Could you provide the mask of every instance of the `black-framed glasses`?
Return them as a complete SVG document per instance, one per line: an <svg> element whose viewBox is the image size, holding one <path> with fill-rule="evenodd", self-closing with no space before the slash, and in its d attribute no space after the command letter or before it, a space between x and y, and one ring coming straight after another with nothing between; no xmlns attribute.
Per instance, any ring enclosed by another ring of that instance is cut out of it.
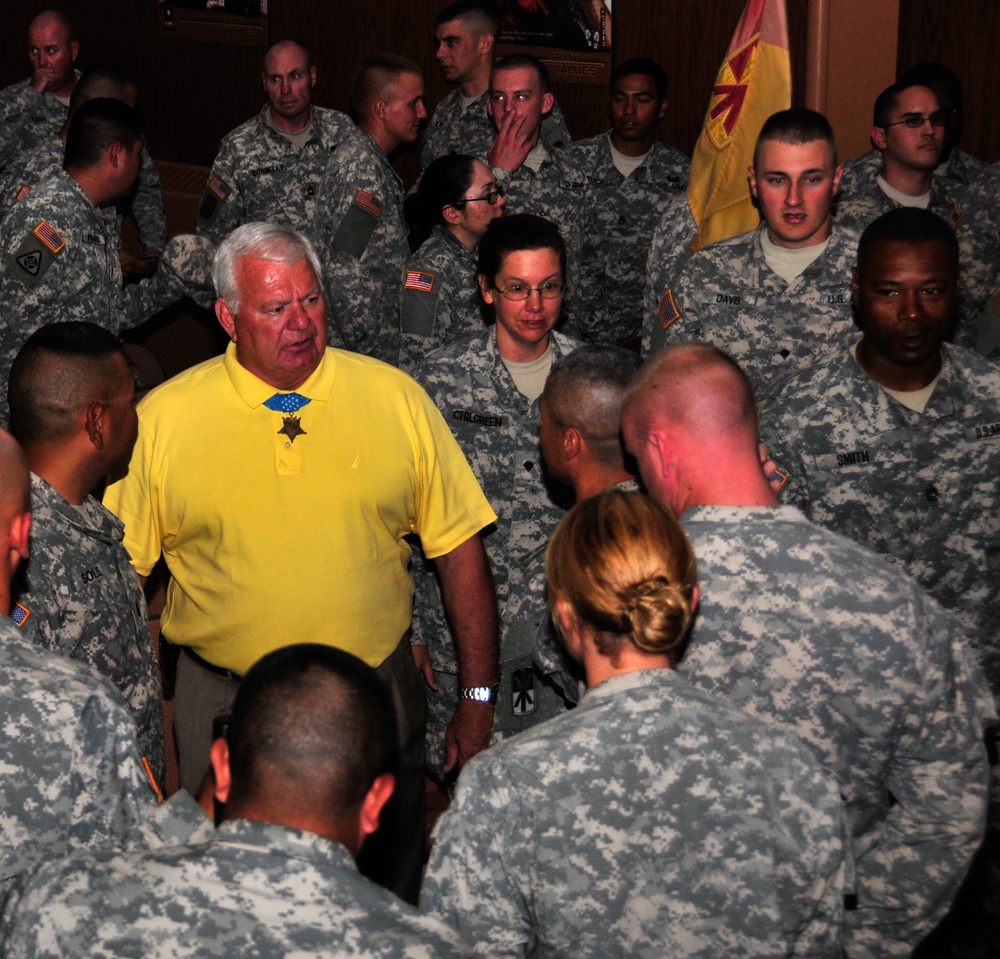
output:
<svg viewBox="0 0 1000 959"><path fill-rule="evenodd" d="M897 121L886 123L883 126L887 128L896 125L904 125L910 129L919 129L929 122L932 127L944 127L946 123L946 117L944 111L938 111L929 115L915 114L909 114Z"/></svg>
<svg viewBox="0 0 1000 959"><path fill-rule="evenodd" d="M525 284L516 283L506 288L493 287L507 300L515 302L522 302L527 300L533 292L537 292L544 299L557 299L566 293L567 287L565 283L554 281L545 281L538 288L533 288Z"/></svg>
<svg viewBox="0 0 1000 959"><path fill-rule="evenodd" d="M502 189L498 187L482 197L466 198L455 201L449 205L457 206L465 204L469 202L486 202L492 206L498 202L499 198L503 197L504 193Z"/></svg>

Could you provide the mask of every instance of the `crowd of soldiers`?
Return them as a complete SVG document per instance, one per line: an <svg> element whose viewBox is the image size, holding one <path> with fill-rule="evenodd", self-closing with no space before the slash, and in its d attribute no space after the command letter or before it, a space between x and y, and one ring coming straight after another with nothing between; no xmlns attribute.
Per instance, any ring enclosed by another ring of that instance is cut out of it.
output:
<svg viewBox="0 0 1000 959"><path fill-rule="evenodd" d="M574 143L541 62L524 54L496 60L497 13L481 0L457 0L435 22L435 57L452 91L428 117L420 66L391 52L368 57L351 87L351 115L312 103L317 69L303 44L281 39L263 56L263 110L223 137L197 209L196 232L168 238L157 170L144 145L134 79L110 63L76 69L79 44L65 15L46 10L28 28L29 78L0 92L0 416L0 684L0 956L132 955L571 956L910 956L950 911L1000 929L1000 785L993 770L1000 734L1000 171L961 151L962 87L942 65L915 66L873 102L872 152L841 164L828 120L804 107L774 113L761 128L747 179L760 227L702 249L686 192L690 160L656 138L668 105L666 72L646 57L621 62L609 77L607 133ZM185 296L214 312L230 344L137 400L138 373L119 336ZM169 573L158 661L143 589L161 562ZM180 789L169 789L161 690L170 673ZM391 158L425 129L419 179L407 192ZM434 782L454 797L425 850L426 792ZM135 221L139 256L122 246L123 218Z"/></svg>

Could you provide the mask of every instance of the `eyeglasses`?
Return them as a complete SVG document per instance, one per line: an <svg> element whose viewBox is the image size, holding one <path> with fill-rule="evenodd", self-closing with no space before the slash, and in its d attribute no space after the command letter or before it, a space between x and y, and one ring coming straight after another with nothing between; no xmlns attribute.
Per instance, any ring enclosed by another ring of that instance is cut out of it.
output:
<svg viewBox="0 0 1000 959"><path fill-rule="evenodd" d="M910 129L919 129L929 122L932 127L944 127L946 123L945 114L942 110L929 115L915 114L909 114L898 120L881 125L886 128L895 125L904 125Z"/></svg>
<svg viewBox="0 0 1000 959"><path fill-rule="evenodd" d="M480 202L484 201L492 206L497 204L499 198L504 196L503 189L497 188L483 197L467 198L455 201L449 205L457 206L471 202Z"/></svg>
<svg viewBox="0 0 1000 959"><path fill-rule="evenodd" d="M566 293L567 287L564 283L553 281L546 281L535 289L525 284L513 284L507 288L501 289L495 286L494 287L505 299L515 302L522 302L527 300L531 294L536 292L544 299L558 299Z"/></svg>

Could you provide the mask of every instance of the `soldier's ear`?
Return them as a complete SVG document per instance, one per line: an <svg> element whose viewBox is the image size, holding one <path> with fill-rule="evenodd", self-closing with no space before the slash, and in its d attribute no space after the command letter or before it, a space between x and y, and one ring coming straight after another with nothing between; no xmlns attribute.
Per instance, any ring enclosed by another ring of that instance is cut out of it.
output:
<svg viewBox="0 0 1000 959"><path fill-rule="evenodd" d="M214 780L214 797L220 803L227 802L230 790L231 780L228 743L225 738L221 737L213 742L210 751L210 758Z"/></svg>
<svg viewBox="0 0 1000 959"><path fill-rule="evenodd" d="M488 305L493 305L493 296L492 287L488 278L483 274L478 274L477 279L484 302Z"/></svg>
<svg viewBox="0 0 1000 959"><path fill-rule="evenodd" d="M381 811L395 790L395 777L389 773L384 773L376 778L362 802L359 817L359 831L361 840L378 830Z"/></svg>
<svg viewBox="0 0 1000 959"><path fill-rule="evenodd" d="M25 511L15 515L10 521L8 532L10 555L10 569L12 573L21 561L27 559L29 555L29 538L31 522L31 511Z"/></svg>
<svg viewBox="0 0 1000 959"><path fill-rule="evenodd" d="M84 415L84 424L89 440L96 450L102 450L104 445L103 436L103 421L104 405L98 402L93 402L88 405Z"/></svg>
<svg viewBox="0 0 1000 959"><path fill-rule="evenodd" d="M871 133L871 139L876 148L883 151L886 147L886 128L877 126L873 126Z"/></svg>
<svg viewBox="0 0 1000 959"><path fill-rule="evenodd" d="M555 103L555 97L550 93L543 94L542 103L542 112L544 116L550 113Z"/></svg>
<svg viewBox="0 0 1000 959"><path fill-rule="evenodd" d="M462 221L462 212L459 208L446 203L442 209L442 215L447 223L456 224Z"/></svg>
<svg viewBox="0 0 1000 959"><path fill-rule="evenodd" d="M235 317L225 300L219 298L215 304L215 313L221 325L229 337L231 341L236 342L237 338L236 334Z"/></svg>
<svg viewBox="0 0 1000 959"><path fill-rule="evenodd" d="M572 459L580 454L583 444L583 437L579 429L571 426L563 429L562 434L562 444L564 453L567 459Z"/></svg>

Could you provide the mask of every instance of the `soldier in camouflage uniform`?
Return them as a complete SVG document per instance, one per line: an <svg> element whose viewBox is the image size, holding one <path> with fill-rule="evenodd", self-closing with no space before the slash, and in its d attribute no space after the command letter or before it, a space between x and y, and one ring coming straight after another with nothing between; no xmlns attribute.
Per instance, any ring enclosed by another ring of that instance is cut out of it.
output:
<svg viewBox="0 0 1000 959"><path fill-rule="evenodd" d="M0 894L5 893L21 873L38 863L63 857L79 849L116 847L130 839L138 822L155 811L155 796L139 760L133 720L112 685L87 666L29 643L10 619L0 615L0 711L5 729L0 744ZM11 609L9 582L18 562L28 556L29 476L23 454L9 435L0 431L0 609Z"/></svg>
<svg viewBox="0 0 1000 959"><path fill-rule="evenodd" d="M608 112L612 127L608 133L572 144L565 154L589 179L591 199L583 252L584 271L594 287L593 306L581 317L580 330L585 339L594 342L637 344L641 333L643 288L651 235L671 200L685 192L691 162L683 153L656 140L656 129L668 106L666 72L652 60L640 58L622 62L612 73L609 86Z"/></svg>
<svg viewBox="0 0 1000 959"><path fill-rule="evenodd" d="M421 167L425 170L434 159L452 153L486 156L497 134L487 108L489 79L494 59L496 36L499 26L496 9L479 0L459 0L442 10L435 21L435 56L446 82L459 85L457 89L440 101L429 123L421 154ZM542 119L541 140L549 150L558 150L572 141L559 105L553 100L551 108Z"/></svg>
<svg viewBox="0 0 1000 959"><path fill-rule="evenodd" d="M391 54L379 54L367 59L352 85L352 104L360 124L330 156L321 184L316 216L310 228L324 267L326 299L330 305L330 342L341 342L349 350L370 355L394 365L398 362L400 345L399 304L402 271L410 253L403 210L403 184L388 158L398 146L415 141L426 113L423 102L423 83L420 68L408 59Z"/></svg>
<svg viewBox="0 0 1000 959"><path fill-rule="evenodd" d="M81 104L97 97L108 97L122 101L135 110L138 91L134 80L118 68L108 65L97 65L84 70L73 92L65 121L60 129L52 130L46 127L24 129L20 135L21 146L18 153L0 174L0 218L17 202L39 184L63 170L66 138L71 118ZM148 262L161 256L167 242L165 210L163 206L159 173L147 149L143 143L140 167L134 191L125 201L129 215L133 218L137 229L141 256L147 260L147 267L142 273L150 272Z"/></svg>
<svg viewBox="0 0 1000 959"><path fill-rule="evenodd" d="M963 193L962 202L965 215L956 232L960 250L962 306L965 306L956 335L956 341L997 362L1000 357L1000 162L984 168Z"/></svg>
<svg viewBox="0 0 1000 959"><path fill-rule="evenodd" d="M839 957L845 872L844 824L840 794L807 748L788 732L764 725L709 694L692 688L670 668L693 615L695 557L674 518L642 494L608 491L574 506L553 537L548 560L550 602L569 650L583 663L590 688L576 709L488 750L465 767L454 802L437 827L422 898L424 908L458 929L479 956L512 957L531 954L583 959L619 955L716 958L720 955Z"/></svg>
<svg viewBox="0 0 1000 959"><path fill-rule="evenodd" d="M941 157L934 173L935 178L943 178L949 185L948 192L960 192L972 182L985 166L984 162L957 148L964 122L964 112L962 88L959 78L946 67L935 63L922 63L906 71L899 82L903 84L917 84L931 88L937 96L945 119ZM881 151L874 149L845 162L841 186L845 194L851 193L856 184L875 181L883 165Z"/></svg>
<svg viewBox="0 0 1000 959"><path fill-rule="evenodd" d="M583 243L591 201L587 176L562 150L550 151L540 139L542 117L553 101L546 67L534 57L519 54L507 57L493 70L490 78L489 111L497 130L497 137L486 157L506 198L508 212L534 214L550 220L558 226L568 249L567 296L563 309L563 329L577 334L584 329L595 295L583 265Z"/></svg>
<svg viewBox="0 0 1000 959"><path fill-rule="evenodd" d="M20 138L26 132L42 128L57 131L65 119L68 103L79 75L73 68L80 48L72 25L64 13L54 10L40 12L29 24L27 51L32 73L31 77L0 90L0 171L20 149Z"/></svg>
<svg viewBox="0 0 1000 959"><path fill-rule="evenodd" d="M573 350L578 343L552 330L559 317L563 276L565 249L558 231L551 223L528 214L494 220L479 247L480 286L485 302L495 308L496 324L483 332L439 350L416 367L413 377L425 388L446 419L498 518L495 529L484 536L500 607L506 602L523 559L545 543L563 511L554 500L543 475L538 437L539 395L550 365ZM433 570L426 566L414 577L418 588L414 603L413 644L428 647L434 670L428 700L427 762L436 770L442 767L442 734L459 694L455 648L449 632ZM509 300L516 279L517 286L534 288L526 300ZM553 286L543 297L537 290L545 284ZM501 649L501 663L509 658Z"/></svg>
<svg viewBox="0 0 1000 959"><path fill-rule="evenodd" d="M705 340L727 351L738 361L758 391L812 363L855 334L850 302L850 273L858 237L834 224L830 209L840 181L832 132L825 118L812 110L794 109L774 114L760 130L750 185L759 205L764 223L756 230L710 245L687 262L665 299L661 324L651 342L651 350L672 341Z"/></svg>
<svg viewBox="0 0 1000 959"><path fill-rule="evenodd" d="M82 322L45 325L32 335L15 361L8 388L13 432L23 447L32 471L32 506L31 553L12 589L23 634L35 644L85 662L116 684L135 720L141 750L159 783L165 773L163 714L156 658L149 631L146 605L137 575L122 544L123 524L88 493L109 476L116 477L126 471L138 428L134 406L135 384L119 340L100 327ZM101 409L92 422L84 422L84 413L95 405Z"/></svg>
<svg viewBox="0 0 1000 959"><path fill-rule="evenodd" d="M434 161L423 174L413 203L425 231L432 224L430 235L411 257L404 271L400 308L401 343L399 366L409 373L420 360L436 349L482 329L485 323L484 306L476 277L476 254L478 244L490 223L505 212L505 203L489 167L473 157L461 154L451 154Z"/></svg>
<svg viewBox="0 0 1000 959"><path fill-rule="evenodd" d="M67 143L66 169L34 190L11 210L0 226L0 382L5 382L13 359L31 332L54 317L93 321L117 334L121 328L136 325L189 291L203 304L211 285L206 270L211 258L204 241L182 235L169 241L156 276L122 289L122 273L118 254L119 236L115 211L105 203L129 193L138 170L141 136L135 115L125 104L101 97L81 105L72 122ZM0 413L6 421L6 396L0 397ZM109 134L115 140L102 150L99 145Z"/></svg>
<svg viewBox="0 0 1000 959"><path fill-rule="evenodd" d="M989 691L959 623L909 579L856 544L808 522L795 508L778 505L758 461L756 412L748 379L729 358L709 346L676 346L650 360L629 388L623 420L624 435L652 495L679 515L697 555L702 598L693 635L678 670L694 686L721 697L762 720L796 732L836 777L846 804L856 860L856 908L847 911L847 955L853 957L909 956L916 943L946 912L982 836L989 770L982 739L983 726L996 718Z"/></svg>
<svg viewBox="0 0 1000 959"><path fill-rule="evenodd" d="M843 189L836 210L836 221L859 233L882 214L902 205L925 208L947 219L954 229L961 221L960 186L933 175L942 155L946 119L936 93L927 86L900 81L883 91L876 100L873 109L872 139L881 154L882 164L868 179L857 178Z"/></svg>
<svg viewBox="0 0 1000 959"><path fill-rule="evenodd" d="M363 840L377 825L379 811L392 791L395 758L393 702L371 668L345 652L321 646L289 646L265 657L248 673L236 696L227 737L213 745L216 797L225 803L225 820L210 840L136 856L104 851L39 871L6 901L4 950L8 956L91 956L230 957L234 955L344 957L365 959L455 959L464 954L456 934L360 876L353 860Z"/></svg>
<svg viewBox="0 0 1000 959"><path fill-rule="evenodd" d="M664 212L653 232L646 263L643 309L641 354L646 355L662 343L663 331L673 322L677 312L671 289L676 278L693 253L697 244L698 226L691 212L686 192L675 195L668 203Z"/></svg>
<svg viewBox="0 0 1000 959"><path fill-rule="evenodd" d="M268 101L259 114L228 133L222 141L197 213L197 232L218 244L240 224L257 221L282 222L309 233L322 209L318 197L330 154L355 128L349 117L341 112L312 105L311 98L316 81L316 69L307 50L294 41L284 40L271 45L264 58L261 79Z"/></svg>
<svg viewBox="0 0 1000 959"><path fill-rule="evenodd" d="M957 242L946 224L925 210L897 210L882 217L862 236L853 291L862 338L850 354L846 349L784 383L762 405L762 438L789 478L785 500L800 505L813 520L861 542L902 567L964 622L995 693L1000 701L1000 647L995 626L1000 620L1000 571L995 560L1000 544L1000 371L975 353L942 343L952 330L958 278Z"/></svg>

